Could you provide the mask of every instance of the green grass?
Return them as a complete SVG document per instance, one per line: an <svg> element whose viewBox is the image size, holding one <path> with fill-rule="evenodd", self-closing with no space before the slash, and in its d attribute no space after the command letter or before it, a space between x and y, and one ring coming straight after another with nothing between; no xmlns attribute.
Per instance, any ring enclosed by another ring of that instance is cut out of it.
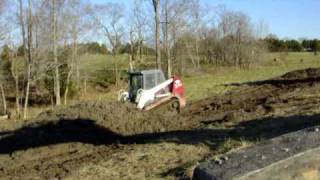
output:
<svg viewBox="0 0 320 180"><path fill-rule="evenodd" d="M87 54L89 55L84 55L80 57L80 68L82 72L91 73L93 73L98 70L105 69L113 69L115 65L115 62L117 62L120 70L121 69L128 68L128 55L124 54L125 55L118 55L114 57L115 56L109 55L98 55L100 54L95 55L91 55Z"/></svg>

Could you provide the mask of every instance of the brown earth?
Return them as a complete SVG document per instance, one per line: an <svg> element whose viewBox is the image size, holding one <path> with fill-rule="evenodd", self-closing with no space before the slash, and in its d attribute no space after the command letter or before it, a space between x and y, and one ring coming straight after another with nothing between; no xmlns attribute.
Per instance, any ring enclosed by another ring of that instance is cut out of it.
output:
<svg viewBox="0 0 320 180"><path fill-rule="evenodd" d="M0 179L116 179L141 179L148 178L187 179L191 177L191 171L198 161L209 158L213 155L227 151L233 148L255 143L261 139L271 138L289 132L320 124L320 69L306 69L287 73L280 77L264 81L243 83L244 84L227 84L222 86L235 86L234 90L219 96L215 96L188 104L186 108L179 114L168 112L161 108L157 110L146 112L140 112L130 105L126 105L114 102L84 102L79 104L42 113L35 119L23 122L4 121L0 123Z"/></svg>

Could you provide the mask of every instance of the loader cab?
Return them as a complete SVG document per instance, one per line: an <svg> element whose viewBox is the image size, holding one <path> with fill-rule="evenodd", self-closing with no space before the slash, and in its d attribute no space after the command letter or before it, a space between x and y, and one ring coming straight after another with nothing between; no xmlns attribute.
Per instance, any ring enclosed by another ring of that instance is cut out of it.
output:
<svg viewBox="0 0 320 180"><path fill-rule="evenodd" d="M133 72L129 72L129 98L131 102L135 102L136 96L137 96L137 92L139 89L148 90L156 86L165 81L165 78L163 72L160 70L143 70L145 71Z"/></svg>

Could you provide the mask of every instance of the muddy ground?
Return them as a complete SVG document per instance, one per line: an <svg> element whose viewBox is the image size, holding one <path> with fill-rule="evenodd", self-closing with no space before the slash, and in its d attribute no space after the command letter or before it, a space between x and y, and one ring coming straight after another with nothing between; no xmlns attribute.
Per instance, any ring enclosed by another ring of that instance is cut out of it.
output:
<svg viewBox="0 0 320 180"><path fill-rule="evenodd" d="M36 118L32 120L15 122L9 120L0 122L0 179L164 179L189 179L192 175L192 170L198 162L212 157L217 154L248 145L289 132L320 124L320 69L306 69L290 72L280 77L264 81L235 84L226 84L222 86L233 86L233 90L225 94L189 103L185 109L179 114L172 113L161 109L141 113L131 106L133 105L105 102L85 102L65 108L60 108L42 113Z"/></svg>

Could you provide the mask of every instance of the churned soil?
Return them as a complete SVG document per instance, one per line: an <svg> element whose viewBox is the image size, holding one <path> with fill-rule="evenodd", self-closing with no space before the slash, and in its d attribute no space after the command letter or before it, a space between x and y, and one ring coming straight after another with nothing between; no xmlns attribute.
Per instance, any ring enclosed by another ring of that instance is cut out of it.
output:
<svg viewBox="0 0 320 180"><path fill-rule="evenodd" d="M320 124L319 118L320 108L320 69L305 69L287 73L282 76L263 81L234 84L226 84L222 86L235 86L234 90L222 95L210 97L202 100L191 102L179 114L167 111L163 108L145 112L138 111L133 105L114 102L84 102L67 107L61 107L41 113L37 118L23 122L13 122L8 120L0 122L0 179L77 179L81 178L94 179L137 179L148 178L187 179L192 176L191 170L198 162L232 147L226 148L226 144L232 140L255 142L260 139L271 138L289 132ZM242 146L242 142L234 146Z"/></svg>

